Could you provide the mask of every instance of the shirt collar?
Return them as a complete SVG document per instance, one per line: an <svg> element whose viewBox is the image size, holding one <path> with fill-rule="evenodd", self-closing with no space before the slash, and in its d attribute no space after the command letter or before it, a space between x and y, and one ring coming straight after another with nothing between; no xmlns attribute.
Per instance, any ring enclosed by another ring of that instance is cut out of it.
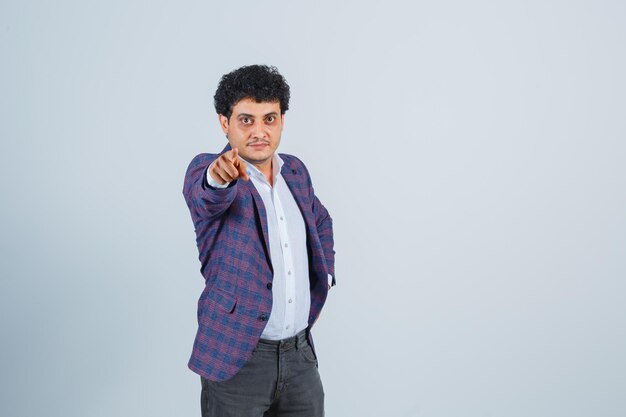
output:
<svg viewBox="0 0 626 417"><path fill-rule="evenodd" d="M284 163L283 159L275 152L272 158L272 162L273 176L275 180L280 176L280 172ZM246 160L246 171L249 176L253 177L267 181L264 174L255 166L251 163Z"/></svg>

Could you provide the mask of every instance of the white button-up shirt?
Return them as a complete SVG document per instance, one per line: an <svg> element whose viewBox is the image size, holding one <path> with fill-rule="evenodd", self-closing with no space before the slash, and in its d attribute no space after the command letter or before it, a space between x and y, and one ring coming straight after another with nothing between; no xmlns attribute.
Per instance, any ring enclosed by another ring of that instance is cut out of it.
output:
<svg viewBox="0 0 626 417"><path fill-rule="evenodd" d="M247 174L261 197L266 210L271 260L274 273L272 287L273 303L270 315L261 337L265 339L278 340L293 336L307 327L310 307L310 293L308 255L306 243L306 226L299 208L292 194L280 173L284 160L275 152L272 163L274 183L271 187L264 174L247 161ZM210 168L207 172L207 181L213 188L225 188L228 184L219 185L209 174ZM332 276L328 275L329 286L332 282Z"/></svg>

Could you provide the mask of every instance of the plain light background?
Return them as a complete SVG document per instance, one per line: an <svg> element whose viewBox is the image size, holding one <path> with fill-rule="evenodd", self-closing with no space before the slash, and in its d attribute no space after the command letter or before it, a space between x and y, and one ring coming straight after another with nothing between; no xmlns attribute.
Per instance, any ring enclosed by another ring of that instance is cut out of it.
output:
<svg viewBox="0 0 626 417"><path fill-rule="evenodd" d="M2 1L0 8L0 245L0 415L77 417L199 416L200 378L186 368L196 328L196 302L203 285L192 222L181 192L186 166L197 153L221 151L225 142L211 100L220 76L244 64L275 64L291 85L292 95L280 151L298 155L309 167L316 191L335 221L337 282L314 329L329 416L608 417L626 416L626 81L626 6L620 1L523 1L356 2L48 1Z"/></svg>

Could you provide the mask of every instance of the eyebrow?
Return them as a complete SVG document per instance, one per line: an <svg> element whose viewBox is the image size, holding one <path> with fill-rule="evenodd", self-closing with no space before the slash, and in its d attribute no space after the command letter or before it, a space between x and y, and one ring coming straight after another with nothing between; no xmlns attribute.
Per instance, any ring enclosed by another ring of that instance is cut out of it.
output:
<svg viewBox="0 0 626 417"><path fill-rule="evenodd" d="M251 114L244 113L240 113L237 117L245 117L254 118L255 116ZM274 116L278 116L278 113L276 112L271 112L266 114L262 117Z"/></svg>

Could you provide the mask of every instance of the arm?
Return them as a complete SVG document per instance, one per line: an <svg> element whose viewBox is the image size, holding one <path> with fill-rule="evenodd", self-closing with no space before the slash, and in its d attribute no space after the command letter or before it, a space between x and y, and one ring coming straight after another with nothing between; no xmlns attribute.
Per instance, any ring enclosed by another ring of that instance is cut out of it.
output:
<svg viewBox="0 0 626 417"><path fill-rule="evenodd" d="M333 230L332 219L327 210L315 195L311 184L311 190L313 203L312 208L315 216L318 233L324 254L329 275L329 285L332 286L336 285L334 266L335 263L334 258L335 253L334 248Z"/></svg>
<svg viewBox="0 0 626 417"><path fill-rule="evenodd" d="M309 197L312 202L312 211L315 217L316 226L322 247L328 270L329 280L329 287L336 285L335 272L335 256L332 219L327 210L315 194L311 178L307 168L299 159L295 158L303 168L306 173L309 191Z"/></svg>
<svg viewBox="0 0 626 417"><path fill-rule="evenodd" d="M210 186L207 181L207 172L209 165L220 155L200 154L195 157L191 162L187 170L184 181L183 194L192 216L195 223L196 219L208 220L212 220L218 217L228 209L236 197L237 191L237 180L230 182L226 188L219 189Z"/></svg>

